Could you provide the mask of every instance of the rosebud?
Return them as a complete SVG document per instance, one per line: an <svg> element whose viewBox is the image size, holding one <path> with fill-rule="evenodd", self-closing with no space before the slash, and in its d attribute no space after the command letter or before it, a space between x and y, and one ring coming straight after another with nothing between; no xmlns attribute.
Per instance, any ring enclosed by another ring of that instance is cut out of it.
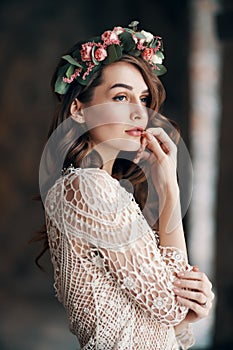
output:
<svg viewBox="0 0 233 350"><path fill-rule="evenodd" d="M107 52L104 48L100 47L98 48L97 48L94 54L95 58L97 61L101 61L105 59L107 56Z"/></svg>
<svg viewBox="0 0 233 350"><path fill-rule="evenodd" d="M143 59L147 60L145 61L150 61L152 58L154 54L154 50L151 48L147 48L143 50L142 55Z"/></svg>

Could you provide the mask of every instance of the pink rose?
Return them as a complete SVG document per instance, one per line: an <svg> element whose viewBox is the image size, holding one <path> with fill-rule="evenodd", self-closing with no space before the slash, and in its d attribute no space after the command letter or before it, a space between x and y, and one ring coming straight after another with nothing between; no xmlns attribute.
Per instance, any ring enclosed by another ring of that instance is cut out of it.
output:
<svg viewBox="0 0 233 350"><path fill-rule="evenodd" d="M107 51L102 47L98 47L100 48L97 48L94 54L95 58L97 61L101 61L105 59L107 56Z"/></svg>
<svg viewBox="0 0 233 350"><path fill-rule="evenodd" d="M92 46L94 46L90 43L84 43L86 44L82 44L82 50L80 52L82 60L83 61L90 61L91 59L91 54Z"/></svg>
<svg viewBox="0 0 233 350"><path fill-rule="evenodd" d="M105 45L118 44L119 46L120 42L117 35L114 31L106 31L102 34L101 38L103 41Z"/></svg>
<svg viewBox="0 0 233 350"><path fill-rule="evenodd" d="M124 32L124 29L122 27L118 26L119 27L114 27L113 32L114 32L118 35Z"/></svg>
<svg viewBox="0 0 233 350"><path fill-rule="evenodd" d="M146 48L142 53L143 60L144 58L146 61L150 61L152 58L154 54L154 50L151 48Z"/></svg>

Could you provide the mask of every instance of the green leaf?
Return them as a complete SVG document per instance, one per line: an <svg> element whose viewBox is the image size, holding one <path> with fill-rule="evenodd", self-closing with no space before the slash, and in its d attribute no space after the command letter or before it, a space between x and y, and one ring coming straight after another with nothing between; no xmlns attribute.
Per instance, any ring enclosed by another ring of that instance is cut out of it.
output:
<svg viewBox="0 0 233 350"><path fill-rule="evenodd" d="M150 47L154 49L155 47L156 49L157 44L157 40L152 40L152 41L149 46Z"/></svg>
<svg viewBox="0 0 233 350"><path fill-rule="evenodd" d="M135 43L132 37L132 34L128 32L124 32L119 35L119 37L121 42L122 48L123 46L123 51L128 52L134 49L135 47Z"/></svg>
<svg viewBox="0 0 233 350"><path fill-rule="evenodd" d="M137 30L137 26L139 23L139 22L135 20L136 21L132 21L128 26L128 27L134 28L132 29L136 31Z"/></svg>
<svg viewBox="0 0 233 350"><path fill-rule="evenodd" d="M137 32L133 35L136 35L134 36L140 39L146 39L145 35L140 32Z"/></svg>
<svg viewBox="0 0 233 350"><path fill-rule="evenodd" d="M92 57L92 60L95 65L99 65L100 62L95 59L95 52L98 47L97 46L93 46L91 53Z"/></svg>
<svg viewBox="0 0 233 350"><path fill-rule="evenodd" d="M161 39L160 41L160 45L161 43L160 47L160 51L164 51L163 41Z"/></svg>
<svg viewBox="0 0 233 350"><path fill-rule="evenodd" d="M66 76L66 77L70 78L70 77L74 72L74 67L71 65L70 65L65 74Z"/></svg>
<svg viewBox="0 0 233 350"><path fill-rule="evenodd" d="M159 50L162 51L163 51L162 44L162 43L161 39L159 39L155 37L152 41L149 46L152 48L156 48L160 41L160 46Z"/></svg>
<svg viewBox="0 0 233 350"><path fill-rule="evenodd" d="M164 55L161 51L157 51L156 54L156 56L162 59L164 59Z"/></svg>
<svg viewBox="0 0 233 350"><path fill-rule="evenodd" d="M141 55L141 51L136 49L135 50L127 52L128 54L133 56L138 57Z"/></svg>
<svg viewBox="0 0 233 350"><path fill-rule="evenodd" d="M123 28L125 32L127 32L133 34L134 32L132 29L128 28ZM121 32L121 34L122 34L122 33Z"/></svg>
<svg viewBox="0 0 233 350"><path fill-rule="evenodd" d="M67 61L71 64L79 67L82 68L82 67L74 58L69 55L64 55L66 56L62 56L63 59Z"/></svg>
<svg viewBox="0 0 233 350"><path fill-rule="evenodd" d="M165 68L166 67L160 64L156 64L156 65L158 68L159 69L155 69L155 72L157 76L159 76L165 74L167 71L167 69Z"/></svg>
<svg viewBox="0 0 233 350"><path fill-rule="evenodd" d="M77 59L76 63L77 61L80 62L82 61L80 51L81 50L77 49L72 53L73 57L74 57Z"/></svg>
<svg viewBox="0 0 233 350"><path fill-rule="evenodd" d="M60 67L59 66L58 74L56 75L61 76L63 77L65 74L65 73L69 67L70 66L67 62L66 64Z"/></svg>
<svg viewBox="0 0 233 350"><path fill-rule="evenodd" d="M55 92L56 92L60 94L64 94L68 91L69 87L69 84L63 81L63 77L64 77L66 72L70 65L67 62L67 64L59 68L58 72L57 76L58 75L57 79L55 83L55 88L54 86Z"/></svg>
<svg viewBox="0 0 233 350"><path fill-rule="evenodd" d="M106 58L103 62L103 64L109 64L118 60L122 57L122 50L120 46L118 45L113 45L115 44L108 46L107 51L108 54Z"/></svg>
<svg viewBox="0 0 233 350"><path fill-rule="evenodd" d="M59 93L60 94L66 94L67 90L68 92L69 84L65 82L64 82L61 76L59 77L58 78L55 84L55 92Z"/></svg>

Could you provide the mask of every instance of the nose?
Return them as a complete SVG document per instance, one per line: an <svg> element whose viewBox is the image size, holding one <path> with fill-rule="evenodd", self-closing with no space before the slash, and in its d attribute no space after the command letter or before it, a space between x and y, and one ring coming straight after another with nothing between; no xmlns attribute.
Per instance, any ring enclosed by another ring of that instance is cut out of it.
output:
<svg viewBox="0 0 233 350"><path fill-rule="evenodd" d="M138 120L136 119L140 120L143 119L147 117L146 107L141 105L142 104L132 104L130 108L130 116L131 120Z"/></svg>

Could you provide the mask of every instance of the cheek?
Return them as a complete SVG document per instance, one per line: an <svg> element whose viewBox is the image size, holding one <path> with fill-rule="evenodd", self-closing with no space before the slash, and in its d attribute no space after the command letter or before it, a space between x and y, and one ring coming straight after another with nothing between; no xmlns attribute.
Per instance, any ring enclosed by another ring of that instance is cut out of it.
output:
<svg viewBox="0 0 233 350"><path fill-rule="evenodd" d="M94 142L102 142L114 139L119 139L123 138L123 130L122 125L116 124L112 124L106 123L106 124L96 127L90 130L90 134Z"/></svg>
<svg viewBox="0 0 233 350"><path fill-rule="evenodd" d="M86 114L84 116L86 124L89 130L97 127L106 126L106 124L122 123L122 124L126 123L129 119L130 115L129 107L126 105L114 103L109 103L111 104L107 104L97 105L87 108L84 113Z"/></svg>

